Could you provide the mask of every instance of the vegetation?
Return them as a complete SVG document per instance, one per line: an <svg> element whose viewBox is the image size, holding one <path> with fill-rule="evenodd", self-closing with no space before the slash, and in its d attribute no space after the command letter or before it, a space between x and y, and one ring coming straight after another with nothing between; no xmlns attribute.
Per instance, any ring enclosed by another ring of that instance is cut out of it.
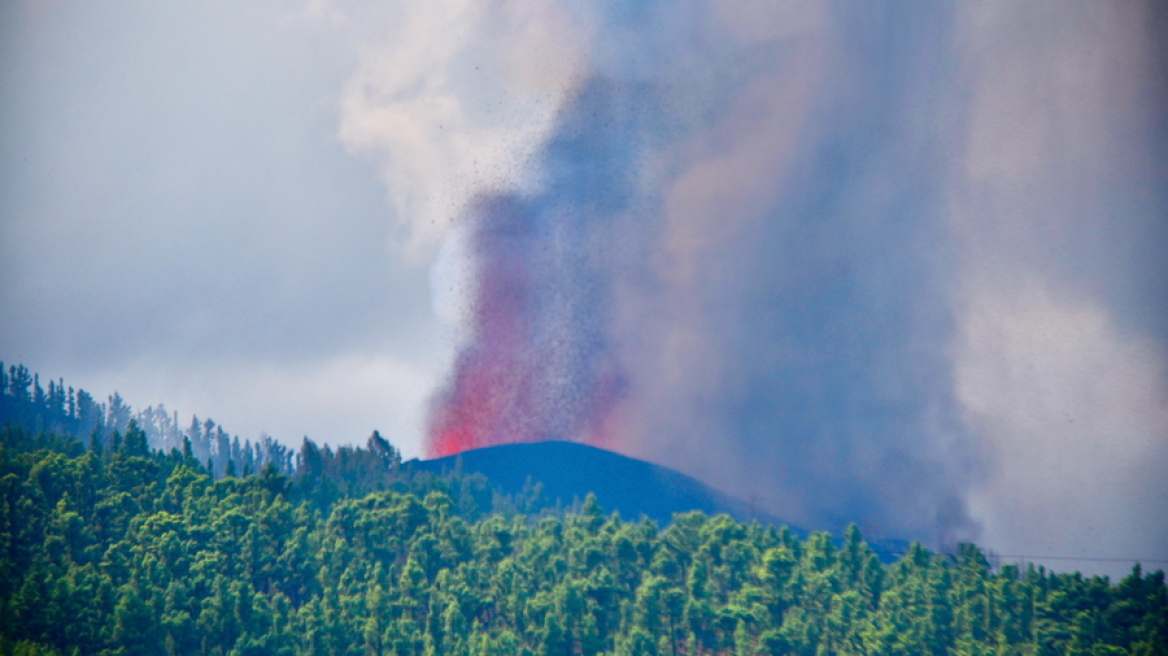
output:
<svg viewBox="0 0 1168 656"><path fill-rule="evenodd" d="M265 434L255 443L232 436L210 419L201 421L194 415L186 429L182 429L177 413L170 413L160 404L136 412L116 393L108 397L108 403L101 403L83 389L66 386L64 380L49 381L47 390L42 386L39 374L33 374L25 365L13 365L6 368L0 361L0 426L19 426L36 434L46 431L62 435L71 435L90 443L106 446L116 433L125 434L132 420L144 432L151 448L164 451L187 448L213 472L220 476L226 475L229 466L236 468L237 472L258 472L269 463L289 474L293 467L293 451Z"/></svg>
<svg viewBox="0 0 1168 656"><path fill-rule="evenodd" d="M904 654L1168 654L1168 608L1163 573L1145 574L1138 568L1121 582L1007 566L995 571L976 547L964 544L955 555L937 555L916 544L898 563L883 565L853 526L838 545L822 533L801 542L784 530L693 513L677 516L668 528L606 516L591 498L573 513L532 515L515 500L501 499L474 476L417 476L402 470L395 450L376 434L365 448L319 449L307 441L291 475L272 465L253 475L214 478L191 450L151 451L142 429L131 423L126 433L86 448L77 440L10 427L0 433L0 654L454 654L481 655Z"/></svg>
<svg viewBox="0 0 1168 656"><path fill-rule="evenodd" d="M318 446L306 438L297 454L269 438L241 444L213 422L193 418L187 430L160 405L136 413L115 394L105 404L56 380L46 389L24 366L0 368L0 558L0 654L580 654L684 656L699 654L1168 654L1168 605L1163 574L1136 570L1117 585L1103 578L1005 566L995 571L976 547L963 544L955 555L937 555L916 544L900 561L884 565L853 526L839 542L820 532L800 541L784 530L693 513L677 516L668 528L605 516L592 498L572 511L547 506L535 485L514 498L498 493L479 475L419 473L402 467L399 453L375 432L364 448Z"/></svg>

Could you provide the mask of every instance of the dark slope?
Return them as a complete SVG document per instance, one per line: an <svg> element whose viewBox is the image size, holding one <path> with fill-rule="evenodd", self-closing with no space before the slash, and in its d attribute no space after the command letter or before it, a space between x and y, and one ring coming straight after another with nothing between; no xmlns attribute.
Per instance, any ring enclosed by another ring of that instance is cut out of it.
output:
<svg viewBox="0 0 1168 656"><path fill-rule="evenodd" d="M671 469L583 444L555 441L502 445L467 451L458 455L430 460L413 460L403 464L406 468L437 473L454 469L460 459L463 472L480 472L507 494L520 493L529 479L542 482L545 499L559 499L565 505L581 500L590 492L594 493L605 512L618 511L623 518L635 519L643 515L665 526L675 513L697 510L710 514L726 513L740 521L756 520L761 523L779 525L783 523L780 519L750 507L747 503L717 491L692 478Z"/></svg>

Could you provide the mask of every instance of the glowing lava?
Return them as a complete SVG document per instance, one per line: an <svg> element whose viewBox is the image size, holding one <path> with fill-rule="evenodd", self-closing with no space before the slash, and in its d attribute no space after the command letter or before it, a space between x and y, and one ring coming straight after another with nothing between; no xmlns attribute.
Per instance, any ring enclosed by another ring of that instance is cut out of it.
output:
<svg viewBox="0 0 1168 656"><path fill-rule="evenodd" d="M638 87L594 79L583 85L561 117L560 124L539 158L543 186L537 194L497 193L480 198L469 215L475 305L471 317L471 342L460 354L445 390L437 397L431 418L428 453L435 457L495 444L552 440L584 441L601 447L609 444L616 432L615 410L628 386L613 345L614 271L622 271L629 205L643 139L624 138L612 125L637 125L643 104L635 103Z"/></svg>

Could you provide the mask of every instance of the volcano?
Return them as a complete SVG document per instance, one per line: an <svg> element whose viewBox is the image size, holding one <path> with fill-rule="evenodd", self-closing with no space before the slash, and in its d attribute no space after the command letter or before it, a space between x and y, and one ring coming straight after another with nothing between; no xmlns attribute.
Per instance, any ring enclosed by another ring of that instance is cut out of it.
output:
<svg viewBox="0 0 1168 656"><path fill-rule="evenodd" d="M403 464L405 468L439 474L460 467L462 471L480 473L504 493L519 494L529 482L542 482L544 499L567 506L583 500L589 492L594 494L605 513L616 511L625 519L636 519L644 515L664 527L671 521L673 514L696 510L712 515L724 513L741 522L755 521L771 525L790 525L780 519L672 469L584 444L559 441L499 445L470 450L455 455L427 460L412 460ZM791 526L792 532L805 535L804 530Z"/></svg>

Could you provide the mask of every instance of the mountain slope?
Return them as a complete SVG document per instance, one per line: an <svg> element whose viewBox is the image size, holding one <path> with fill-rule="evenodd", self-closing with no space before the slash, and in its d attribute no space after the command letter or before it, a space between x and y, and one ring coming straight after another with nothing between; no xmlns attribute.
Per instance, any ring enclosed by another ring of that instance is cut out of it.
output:
<svg viewBox="0 0 1168 656"><path fill-rule="evenodd" d="M480 472L504 492L514 494L521 492L528 480L542 482L544 498L557 499L568 505L592 492L605 512L619 511L622 517L632 520L644 515L662 525L667 524L675 513L697 510L710 514L726 513L740 521L756 520L765 524L784 524L781 520L672 469L579 443L552 441L502 445L467 451L457 455L430 460L412 460L403 464L404 468L435 473L452 470L458 466L465 472Z"/></svg>

